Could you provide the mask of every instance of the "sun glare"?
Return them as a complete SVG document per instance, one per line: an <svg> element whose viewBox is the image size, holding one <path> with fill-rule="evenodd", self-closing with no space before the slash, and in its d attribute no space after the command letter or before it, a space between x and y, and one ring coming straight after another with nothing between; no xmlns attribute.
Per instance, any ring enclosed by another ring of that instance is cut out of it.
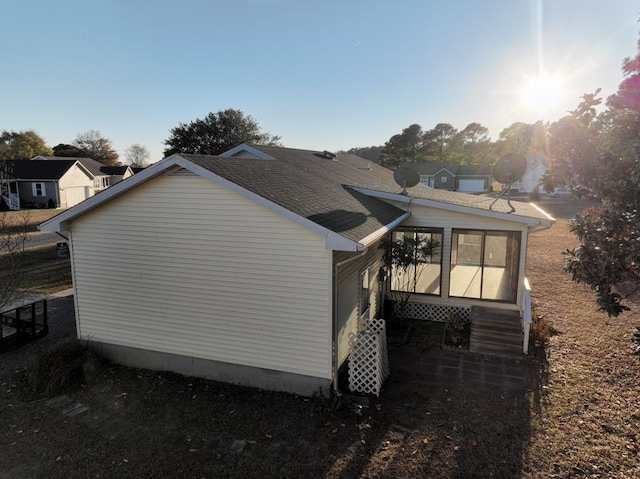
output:
<svg viewBox="0 0 640 479"><path fill-rule="evenodd" d="M561 78L554 76L540 76L528 80L523 89L522 96L522 101L527 107L542 110L553 108L563 97L565 90L564 82Z"/></svg>

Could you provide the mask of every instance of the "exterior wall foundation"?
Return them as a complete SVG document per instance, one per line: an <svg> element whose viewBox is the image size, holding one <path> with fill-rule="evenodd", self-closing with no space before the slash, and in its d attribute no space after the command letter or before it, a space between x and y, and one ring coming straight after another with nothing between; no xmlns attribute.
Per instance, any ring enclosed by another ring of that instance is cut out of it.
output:
<svg viewBox="0 0 640 479"><path fill-rule="evenodd" d="M88 344L100 355L112 361L126 366L161 371L169 371L189 376L193 376L233 384L258 388L260 389L298 394L304 396L310 396L322 389L323 394L328 394L330 390L331 380L329 379L233 364L216 361L161 352L104 343L89 340Z"/></svg>

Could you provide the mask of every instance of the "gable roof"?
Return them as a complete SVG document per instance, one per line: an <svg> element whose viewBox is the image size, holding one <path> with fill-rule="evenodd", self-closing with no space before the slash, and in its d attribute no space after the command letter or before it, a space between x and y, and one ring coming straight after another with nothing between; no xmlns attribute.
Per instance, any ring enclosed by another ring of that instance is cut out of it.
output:
<svg viewBox="0 0 640 479"><path fill-rule="evenodd" d="M460 165L458 169L457 176L476 176L493 177L493 167L484 165Z"/></svg>
<svg viewBox="0 0 640 479"><path fill-rule="evenodd" d="M420 175L427 176L435 176L443 170L445 170L455 176L492 176L492 166L476 165L462 165L455 163L423 162L425 163L408 163L403 166L417 171Z"/></svg>
<svg viewBox="0 0 640 479"><path fill-rule="evenodd" d="M242 145L220 156L176 154L164 159L141 172L45 222L41 229L57 231L63 230L68 221L169 170L183 168L221 185L326 237L328 249L360 250L407 218L409 214L386 200L394 200L401 203L417 201L425 205L499 218L534 225L552 226L552 219L536 207L526 203L519 203L512 214L506 200L498 200L490 211L489 206L494 199L432 189L420 184L408 189L408 195L403 195L394 180L392 171L352 154L340 154L335 157L315 151L255 145Z"/></svg>
<svg viewBox="0 0 640 479"><path fill-rule="evenodd" d="M106 166L102 165L100 169L101 172L107 175L124 175L126 172L130 167L126 165L122 166Z"/></svg>
<svg viewBox="0 0 640 479"><path fill-rule="evenodd" d="M55 181L60 179L76 164L76 160L72 159L66 159L59 161L53 162L45 160L7 160L5 163L9 178L16 180L32 180Z"/></svg>
<svg viewBox="0 0 640 479"><path fill-rule="evenodd" d="M510 201L516 211L512 212L507 200L499 199L492 205L496 198L435 189L420 183L413 187L407 189L407 196L400 193L401 187L393 180L393 171L354 155L340 153L333 162L325 161L333 167L317 167L323 163L307 162L306 168L311 169L314 176L327 175L339 175L341 183L370 196L407 203L416 201L428 206L449 210L519 222L534 226L550 227L553 223L554 219L532 203ZM322 153L310 151L257 145L248 145L252 148L286 161L299 161L303 159L323 158Z"/></svg>
<svg viewBox="0 0 640 479"><path fill-rule="evenodd" d="M444 170L455 176L457 172L459 165L455 163L426 162L425 162L421 163L407 163L402 166L412 169L416 171L421 175L426 176L433 176Z"/></svg>
<svg viewBox="0 0 640 479"><path fill-rule="evenodd" d="M121 166L108 166L101 163L96 160L86 157L61 157L40 155L33 158L31 161L38 160L38 159L58 162L59 161L73 160L78 162L85 168L95 177L99 176L118 175L123 175L129 167L127 165Z"/></svg>

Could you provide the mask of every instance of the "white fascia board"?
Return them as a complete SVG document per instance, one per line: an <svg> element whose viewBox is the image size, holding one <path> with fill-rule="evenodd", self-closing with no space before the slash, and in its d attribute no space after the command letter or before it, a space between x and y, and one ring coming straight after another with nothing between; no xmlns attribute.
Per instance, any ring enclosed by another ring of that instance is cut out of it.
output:
<svg viewBox="0 0 640 479"><path fill-rule="evenodd" d="M325 246L327 250L350 251L360 251L364 247L359 243L348 239L299 215L248 190L208 170L193 163L178 154L174 154L152 165L141 172L122 181L108 188L99 194L89 198L76 206L52 218L39 226L40 230L46 231L61 232L68 230L68 221L91 210L151 179L156 177L175 167L182 167L229 190L286 218L303 227L316 233L325 238Z"/></svg>
<svg viewBox="0 0 640 479"><path fill-rule="evenodd" d="M554 224L555 220L537 206L533 205L537 210L542 212L548 219L547 220L508 213L497 212L492 210L487 210L458 205L403 195L383 192L354 187L353 188L363 194L378 198L410 204L415 204L444 210L485 217L526 224L531 227L544 228L549 228Z"/></svg>
<svg viewBox="0 0 640 479"><path fill-rule="evenodd" d="M76 163L73 165L76 166L84 173L88 176L88 178L92 180L96 178L96 176L89 171L83 164L76 160ZM71 169L70 167L65 174L66 175Z"/></svg>
<svg viewBox="0 0 640 479"><path fill-rule="evenodd" d="M551 227L557 220L542 209L536 204L531 202L529 204L532 206L542 214L546 216L551 224L547 227Z"/></svg>
<svg viewBox="0 0 640 479"><path fill-rule="evenodd" d="M275 158L255 148L243 143L243 144L237 146L218 155L222 157L232 157L237 154L241 152L245 152L259 159L275 160Z"/></svg>
<svg viewBox="0 0 640 479"><path fill-rule="evenodd" d="M407 212L400 216L400 217L371 234L362 239L359 243L365 248L369 247L370 245L374 243L384 235L389 232L393 230L401 223L411 215Z"/></svg>

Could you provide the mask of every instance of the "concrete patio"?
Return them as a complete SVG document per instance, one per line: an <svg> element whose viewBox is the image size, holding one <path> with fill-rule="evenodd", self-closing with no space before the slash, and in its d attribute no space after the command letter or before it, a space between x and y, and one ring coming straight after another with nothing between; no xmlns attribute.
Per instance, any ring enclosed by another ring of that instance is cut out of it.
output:
<svg viewBox="0 0 640 479"><path fill-rule="evenodd" d="M414 327L409 340L406 344L389 344L389 360L392 380L409 381L423 381L447 384L459 384L473 387L499 390L503 392L524 393L527 389L527 381L524 355L522 360L504 359L472 354L465 349L443 349L442 338L444 325L440 323L418 322Z"/></svg>

